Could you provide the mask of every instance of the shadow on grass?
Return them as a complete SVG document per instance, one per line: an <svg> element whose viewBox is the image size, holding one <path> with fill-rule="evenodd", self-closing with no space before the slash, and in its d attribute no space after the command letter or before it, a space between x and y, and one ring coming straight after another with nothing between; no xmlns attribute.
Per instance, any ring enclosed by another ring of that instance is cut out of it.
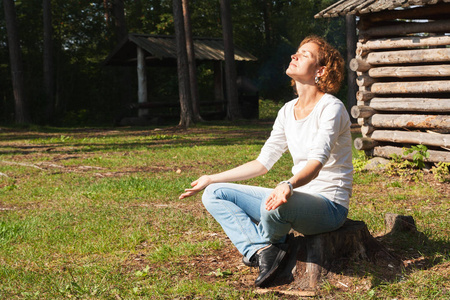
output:
<svg viewBox="0 0 450 300"><path fill-rule="evenodd" d="M0 140L9 143L0 146L0 155L29 154L45 152L71 154L69 153L130 150L142 148L166 148L200 146L223 146L240 144L245 145L256 144L262 146L269 134L272 125L264 121L260 123L248 122L227 127L223 124L211 125L211 127L201 126L186 130L178 127L171 127L163 129L133 128L98 129L97 128L61 130L44 130L40 132L35 132L11 130L0 131ZM108 138L110 142L103 142L101 138Z"/></svg>
<svg viewBox="0 0 450 300"><path fill-rule="evenodd" d="M393 229L387 234L377 237L372 237L363 221L348 220L341 228L333 232L310 236L305 236L292 232L288 237L289 248L285 261L279 270L276 278L269 287L283 286L289 289L316 289L324 280L334 286L341 284L342 276L352 279L348 282L357 282L359 286L364 282L371 288L381 285L397 283L413 272L430 268L443 262L449 253L450 243L443 241L432 241L424 234L416 230L415 225L409 228Z"/></svg>
<svg viewBox="0 0 450 300"><path fill-rule="evenodd" d="M334 265L333 271L348 276L361 278L366 277L371 277L371 283L372 287L388 283L396 283L405 279L405 277L419 270L426 270L443 262L450 253L450 242L442 240L433 240L428 238L424 233L417 231L411 231L407 232L391 232L375 238L389 251L391 256L401 263L396 265L386 258L376 257L374 261L364 260L344 260Z"/></svg>

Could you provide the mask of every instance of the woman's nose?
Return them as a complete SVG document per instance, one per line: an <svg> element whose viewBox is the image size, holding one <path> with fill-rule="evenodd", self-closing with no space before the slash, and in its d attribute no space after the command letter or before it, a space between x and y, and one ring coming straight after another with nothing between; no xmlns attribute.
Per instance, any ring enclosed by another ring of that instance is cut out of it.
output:
<svg viewBox="0 0 450 300"><path fill-rule="evenodd" d="M292 54L291 57L292 60L297 60L297 55L296 54Z"/></svg>

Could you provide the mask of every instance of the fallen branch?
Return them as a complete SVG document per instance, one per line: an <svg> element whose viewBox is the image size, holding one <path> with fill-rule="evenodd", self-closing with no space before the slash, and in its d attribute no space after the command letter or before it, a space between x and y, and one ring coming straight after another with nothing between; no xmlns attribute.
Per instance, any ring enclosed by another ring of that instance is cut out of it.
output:
<svg viewBox="0 0 450 300"><path fill-rule="evenodd" d="M44 170L44 169L37 166L33 164L22 163L14 162L4 161L0 161L2 163L10 165L16 165L28 167L32 167L40 170Z"/></svg>

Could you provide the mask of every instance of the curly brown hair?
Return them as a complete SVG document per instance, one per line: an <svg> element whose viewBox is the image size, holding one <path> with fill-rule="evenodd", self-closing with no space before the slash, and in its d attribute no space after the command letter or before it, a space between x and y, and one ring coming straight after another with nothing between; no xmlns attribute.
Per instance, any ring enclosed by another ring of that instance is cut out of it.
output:
<svg viewBox="0 0 450 300"><path fill-rule="evenodd" d="M312 35L305 38L301 43L299 47L307 43L314 43L319 46L318 59L318 64L325 67L324 74L320 76L319 81L317 84L319 90L325 93L329 93L334 94L338 92L344 77L344 60L338 50L337 50L321 37Z"/></svg>

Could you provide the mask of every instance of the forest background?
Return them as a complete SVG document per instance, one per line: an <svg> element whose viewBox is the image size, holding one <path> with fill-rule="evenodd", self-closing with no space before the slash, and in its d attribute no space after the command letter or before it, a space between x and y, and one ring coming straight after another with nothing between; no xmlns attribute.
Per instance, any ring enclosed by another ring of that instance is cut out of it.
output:
<svg viewBox="0 0 450 300"><path fill-rule="evenodd" d="M117 3L123 4L127 32L164 35L175 35L172 5L172 0L109 0L87 1L44 0L40 1L14 1L22 54L24 83L30 123L59 126L78 126L111 125L124 108L137 101L136 67L103 66L104 60L119 42L119 34L114 12ZM251 80L259 90L259 98L282 102L292 99L293 93L289 79L285 74L285 70L300 41L306 36L312 34L323 36L345 56L345 22L342 18L314 19L315 14L332 4L335 0L281 0L277 1L261 0L230 1L234 43L257 57L258 61L245 63L245 70L240 72ZM15 122L14 94L11 75L7 34L4 9L0 11L0 124L11 124ZM222 37L222 31L219 1L207 1L191 0L190 5L192 32L194 37ZM178 101L178 82L176 68L153 68L147 68L148 80L148 96L150 103L153 99ZM43 5L46 1L50 4L52 35L51 49L54 74L54 100L46 95L44 79L45 68L44 59L44 28ZM214 98L212 64L205 63L197 66L200 101ZM128 72L131 81L129 86L123 86L123 72ZM338 96L346 103L346 89L345 85Z"/></svg>

